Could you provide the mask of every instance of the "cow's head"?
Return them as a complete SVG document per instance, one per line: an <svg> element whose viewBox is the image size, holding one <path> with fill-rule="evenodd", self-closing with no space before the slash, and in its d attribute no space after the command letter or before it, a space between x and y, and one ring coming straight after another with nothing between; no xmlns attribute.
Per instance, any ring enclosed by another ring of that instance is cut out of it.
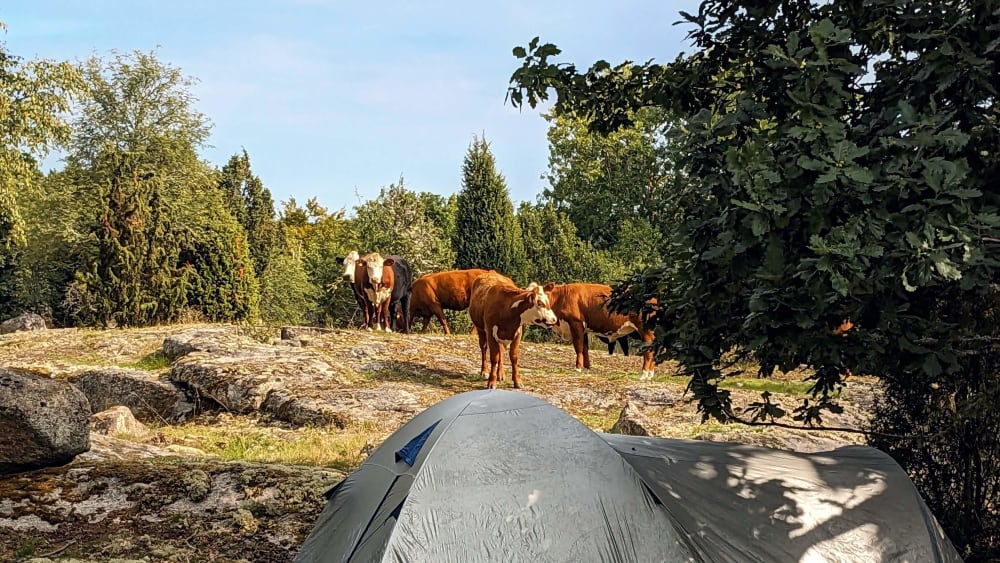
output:
<svg viewBox="0 0 1000 563"><path fill-rule="evenodd" d="M344 270L342 274L342 278L350 283L354 283L355 279L355 268L359 258L359 253L356 251L352 251L343 258L336 259L344 264Z"/></svg>
<svg viewBox="0 0 1000 563"><path fill-rule="evenodd" d="M374 287L378 287L382 280L383 274L383 266L387 265L391 266L393 262L392 259L384 260L380 254L376 252L365 255L359 260L359 264L366 268L370 284Z"/></svg>
<svg viewBox="0 0 1000 563"><path fill-rule="evenodd" d="M558 323L558 319L551 308L549 297L545 292L544 288L532 282L525 291L527 294L523 300L518 300L514 306L516 307L523 302L526 301L528 308L521 313L521 320L522 324L534 324L549 328L553 327Z"/></svg>

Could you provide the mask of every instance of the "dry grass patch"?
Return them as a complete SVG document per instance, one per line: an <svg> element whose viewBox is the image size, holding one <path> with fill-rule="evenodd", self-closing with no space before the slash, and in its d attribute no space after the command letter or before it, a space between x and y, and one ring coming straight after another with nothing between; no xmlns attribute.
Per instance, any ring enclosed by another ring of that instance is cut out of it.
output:
<svg viewBox="0 0 1000 563"><path fill-rule="evenodd" d="M326 467L344 471L353 471L367 458L367 449L377 446L396 429L373 423L355 423L344 429L325 427L282 428L262 425L247 417L226 416L227 421L196 421L174 426L165 426L157 429L157 436L151 440L158 445L174 444L198 449L226 460Z"/></svg>

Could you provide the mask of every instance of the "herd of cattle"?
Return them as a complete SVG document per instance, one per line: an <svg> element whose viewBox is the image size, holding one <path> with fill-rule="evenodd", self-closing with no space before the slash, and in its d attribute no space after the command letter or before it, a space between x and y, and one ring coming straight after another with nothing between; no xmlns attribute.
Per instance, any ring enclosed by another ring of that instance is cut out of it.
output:
<svg viewBox="0 0 1000 563"><path fill-rule="evenodd" d="M524 325L542 326L573 342L577 370L591 367L587 334L592 333L608 345L609 355L617 345L628 355L628 338L637 338L648 345L653 339L653 330L645 327L639 314L622 314L610 312L606 305L612 289L608 285L588 283L547 284L543 286L533 282L523 289L506 276L493 270L467 269L426 274L415 280L408 262L399 255L382 256L378 253L360 254L354 251L339 260L345 266L343 278L351 284L357 304L363 313L365 329L409 333L414 319L424 319L422 331L426 333L432 315L439 320L446 335L451 333L443 310L468 311L481 349L481 374L488 377L487 388L494 388L503 378L502 356L506 347L509 354L514 388L522 388L518 364L519 348ZM651 379L654 374L653 353L648 347L643 351L641 379Z"/></svg>

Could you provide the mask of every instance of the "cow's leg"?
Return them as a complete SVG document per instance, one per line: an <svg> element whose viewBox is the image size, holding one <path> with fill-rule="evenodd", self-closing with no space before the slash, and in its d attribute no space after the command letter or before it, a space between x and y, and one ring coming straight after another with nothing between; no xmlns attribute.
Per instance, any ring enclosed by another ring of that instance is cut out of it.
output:
<svg viewBox="0 0 1000 563"><path fill-rule="evenodd" d="M366 330L370 331L373 329L376 322L376 315L377 311L373 303L366 300L365 303L365 326Z"/></svg>
<svg viewBox="0 0 1000 563"><path fill-rule="evenodd" d="M493 338L488 338L488 347L490 362L490 373L487 385L487 389L496 389L498 380L502 378L502 366L501 362L502 356L502 351L499 343Z"/></svg>
<svg viewBox="0 0 1000 563"><path fill-rule="evenodd" d="M404 333L409 334L410 332L410 328L411 319L409 310L410 302L410 295L405 295L401 302L403 321Z"/></svg>
<svg viewBox="0 0 1000 563"><path fill-rule="evenodd" d="M487 336L485 331L479 331L477 332L481 354L481 358L482 362L480 375L484 378L489 377L489 373L487 370ZM475 325L473 325L474 329Z"/></svg>
<svg viewBox="0 0 1000 563"><path fill-rule="evenodd" d="M643 352L642 372L640 378L642 380L651 380L655 375L655 364L651 347L647 347ZM650 330L641 332L641 339L644 344L648 346L654 341L654 332Z"/></svg>
<svg viewBox="0 0 1000 563"><path fill-rule="evenodd" d="M576 355L575 369L579 372L585 365L585 330L582 323L574 321L569 321L572 342ZM589 368L589 361L586 366Z"/></svg>
<svg viewBox="0 0 1000 563"><path fill-rule="evenodd" d="M523 388L518 364L519 356L519 347L522 335L523 329L519 328L515 335L513 340L510 345L509 352L512 374L512 380L514 388L519 389Z"/></svg>
<svg viewBox="0 0 1000 563"><path fill-rule="evenodd" d="M439 321L442 326L443 330L445 334L450 334L450 330L442 308L439 303L432 303L430 307L433 314Z"/></svg>
<svg viewBox="0 0 1000 563"><path fill-rule="evenodd" d="M378 315L380 330L384 329L387 332L392 332L391 326L393 322L389 316L390 301L386 299L379 307L379 311Z"/></svg>
<svg viewBox="0 0 1000 563"><path fill-rule="evenodd" d="M589 351L589 341L588 334L584 328L582 337L583 351L584 358L583 361L583 365L584 369L591 369L591 363Z"/></svg>
<svg viewBox="0 0 1000 563"><path fill-rule="evenodd" d="M423 321L423 327L421 331L423 333L427 333L429 327L431 316L429 315L427 316L421 317Z"/></svg>

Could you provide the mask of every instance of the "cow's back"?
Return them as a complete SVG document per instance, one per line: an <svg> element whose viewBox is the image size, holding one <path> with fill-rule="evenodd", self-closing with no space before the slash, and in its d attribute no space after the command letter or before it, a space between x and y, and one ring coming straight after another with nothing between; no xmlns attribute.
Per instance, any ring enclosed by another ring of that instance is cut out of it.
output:
<svg viewBox="0 0 1000 563"><path fill-rule="evenodd" d="M560 319L583 322L586 327L598 333L615 330L628 320L627 316L610 311L608 307L608 300L612 291L611 286L605 284L587 283L571 283L554 287L549 292L553 310Z"/></svg>
<svg viewBox="0 0 1000 563"><path fill-rule="evenodd" d="M412 276L412 270L408 262L403 257L396 255L392 255L385 258L392 259L393 263L390 268L393 272L394 277L393 294L393 300L397 300L403 295L408 294L411 290L413 281Z"/></svg>
<svg viewBox="0 0 1000 563"><path fill-rule="evenodd" d="M469 309L470 318L478 330L483 330L485 326L484 314L491 305L493 290L500 286L516 287L516 284L509 278L493 270L491 270L478 276L474 280L470 294Z"/></svg>

